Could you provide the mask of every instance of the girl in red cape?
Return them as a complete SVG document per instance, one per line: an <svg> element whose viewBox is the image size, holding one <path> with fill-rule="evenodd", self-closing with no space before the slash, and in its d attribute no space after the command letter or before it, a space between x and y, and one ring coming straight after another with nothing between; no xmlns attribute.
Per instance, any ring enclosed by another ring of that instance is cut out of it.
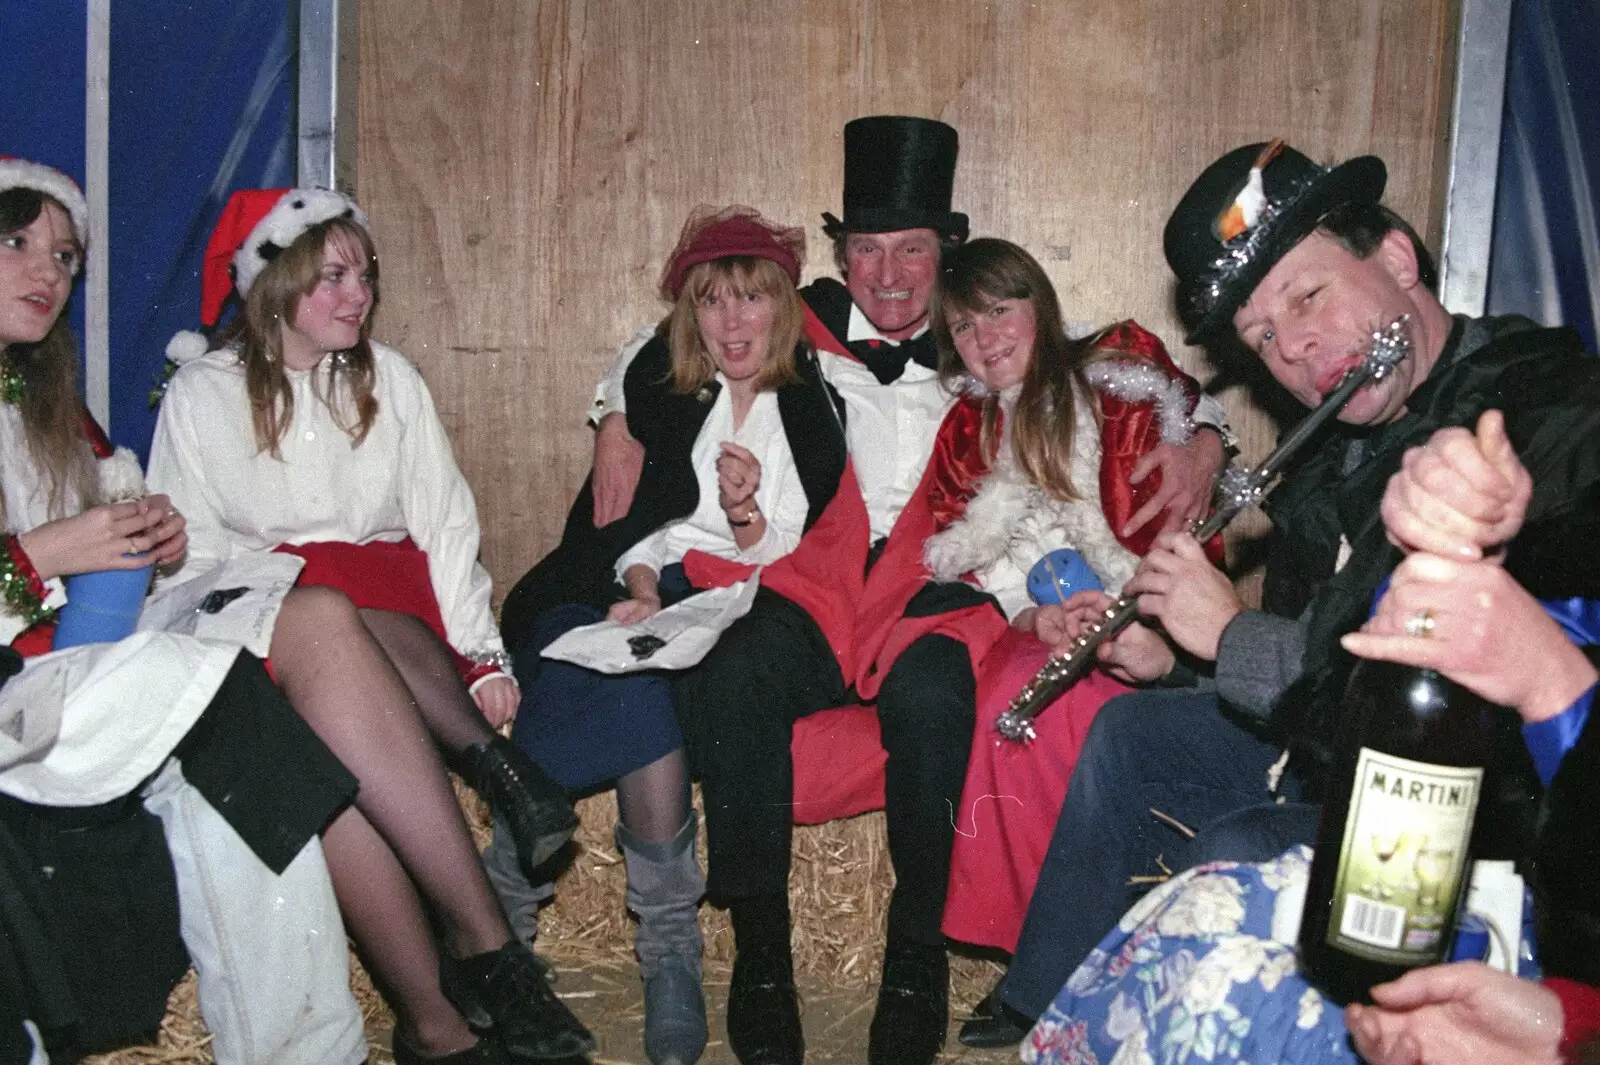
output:
<svg viewBox="0 0 1600 1065"><path fill-rule="evenodd" d="M1099 707L1126 688L1095 671L1055 701L1037 718L1038 740L1026 746L1002 740L994 720L1064 639L1059 610L1029 600L1027 574L1042 557L1061 548L1076 549L1112 595L1127 581L1158 530L1154 522L1133 537L1119 531L1156 485L1149 478L1131 486L1129 476L1140 456L1163 443L1186 442L1197 386L1172 363L1158 338L1130 321L1112 325L1081 341L1068 340L1055 291L1039 264L1022 248L1001 240L981 238L947 255L931 315L944 377L963 394L943 425L926 488L938 531L924 543L923 559L934 580L966 579L997 598L1011 624L981 659L976 729L956 830L943 930L951 938L1012 951L1084 736Z"/></svg>

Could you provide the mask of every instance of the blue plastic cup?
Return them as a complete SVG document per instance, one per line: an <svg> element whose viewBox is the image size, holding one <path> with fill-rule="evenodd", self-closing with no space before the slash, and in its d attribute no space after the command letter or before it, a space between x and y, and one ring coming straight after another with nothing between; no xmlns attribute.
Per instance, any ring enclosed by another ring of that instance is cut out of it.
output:
<svg viewBox="0 0 1600 1065"><path fill-rule="evenodd" d="M1031 569L1027 584L1030 596L1036 604L1045 605L1063 602L1073 593L1087 589L1104 590L1103 584L1078 551L1067 548L1053 550L1038 561Z"/></svg>
<svg viewBox="0 0 1600 1065"><path fill-rule="evenodd" d="M132 634L135 629L150 582L154 563L133 570L106 570L70 576L65 581L68 600L58 614L54 648L58 649L92 643L116 642Z"/></svg>

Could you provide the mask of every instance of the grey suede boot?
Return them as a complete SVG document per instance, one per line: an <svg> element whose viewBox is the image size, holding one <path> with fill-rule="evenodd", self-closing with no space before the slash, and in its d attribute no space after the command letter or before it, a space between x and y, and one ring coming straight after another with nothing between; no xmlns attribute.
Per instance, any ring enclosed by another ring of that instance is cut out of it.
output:
<svg viewBox="0 0 1600 1065"><path fill-rule="evenodd" d="M554 885L551 881L531 885L523 871L513 838L507 825L497 815L493 822L493 839L483 853L482 862L487 878L518 941L525 946L531 946L538 933L538 912L541 906L554 897ZM548 976L553 982L555 974L544 964Z"/></svg>
<svg viewBox="0 0 1600 1065"><path fill-rule="evenodd" d="M694 1065L704 1050L709 1035L702 986L702 940L698 918L698 903L706 888L695 850L697 818L692 809L684 826L666 843L640 841L622 823L615 826L615 840L625 859L627 878L626 905L640 920L635 942L644 988L645 1012L644 1045L653 1065Z"/></svg>

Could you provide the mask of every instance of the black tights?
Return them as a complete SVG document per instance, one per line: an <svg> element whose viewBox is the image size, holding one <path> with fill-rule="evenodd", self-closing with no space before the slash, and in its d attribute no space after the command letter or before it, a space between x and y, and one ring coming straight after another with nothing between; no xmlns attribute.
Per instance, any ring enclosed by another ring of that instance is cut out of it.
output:
<svg viewBox="0 0 1600 1065"><path fill-rule="evenodd" d="M362 622L384 652L410 692L424 724L438 745L451 754L458 754L472 745L489 741L495 735L460 679L449 651L426 624L412 615L375 609L360 609L359 614Z"/></svg>
<svg viewBox="0 0 1600 1065"><path fill-rule="evenodd" d="M420 1053L435 1055L469 1047L475 1039L439 989L439 953L428 916L437 920L445 949L459 958L500 948L512 937L487 879L435 744L458 742L489 730L464 691L453 706L471 708L479 726L449 719L450 701L439 692L446 686L425 653L400 642L407 625L376 623L395 644L386 643L366 616L338 591L310 586L296 589L286 598L273 635L270 655L275 677L294 707L361 783L354 807L337 818L324 835L326 857L342 912L363 959L397 1015L403 1035ZM452 668L448 679L461 690Z"/></svg>
<svg viewBox="0 0 1600 1065"><path fill-rule="evenodd" d="M646 842L664 843L673 839L688 819L691 799L689 773L684 749L680 747L651 763L630 772L618 779L616 787L620 821L633 835Z"/></svg>

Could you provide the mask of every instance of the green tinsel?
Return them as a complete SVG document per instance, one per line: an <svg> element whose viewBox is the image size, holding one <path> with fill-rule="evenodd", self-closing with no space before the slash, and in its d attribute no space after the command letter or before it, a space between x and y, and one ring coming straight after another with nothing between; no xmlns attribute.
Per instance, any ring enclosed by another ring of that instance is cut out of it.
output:
<svg viewBox="0 0 1600 1065"><path fill-rule="evenodd" d="M17 405L22 399L25 393L25 380L21 370L13 364L11 360L7 359L0 365L0 400L12 405Z"/></svg>
<svg viewBox="0 0 1600 1065"><path fill-rule="evenodd" d="M152 386L148 394L148 406L151 411L157 409L165 393L168 384L179 367L178 363L170 359L166 359L158 376L157 382Z"/></svg>
<svg viewBox="0 0 1600 1065"><path fill-rule="evenodd" d="M45 607L41 598L32 585L29 576L18 563L8 543L8 549L0 552L0 597L13 613L22 619L26 625L30 626L53 614L53 609Z"/></svg>

